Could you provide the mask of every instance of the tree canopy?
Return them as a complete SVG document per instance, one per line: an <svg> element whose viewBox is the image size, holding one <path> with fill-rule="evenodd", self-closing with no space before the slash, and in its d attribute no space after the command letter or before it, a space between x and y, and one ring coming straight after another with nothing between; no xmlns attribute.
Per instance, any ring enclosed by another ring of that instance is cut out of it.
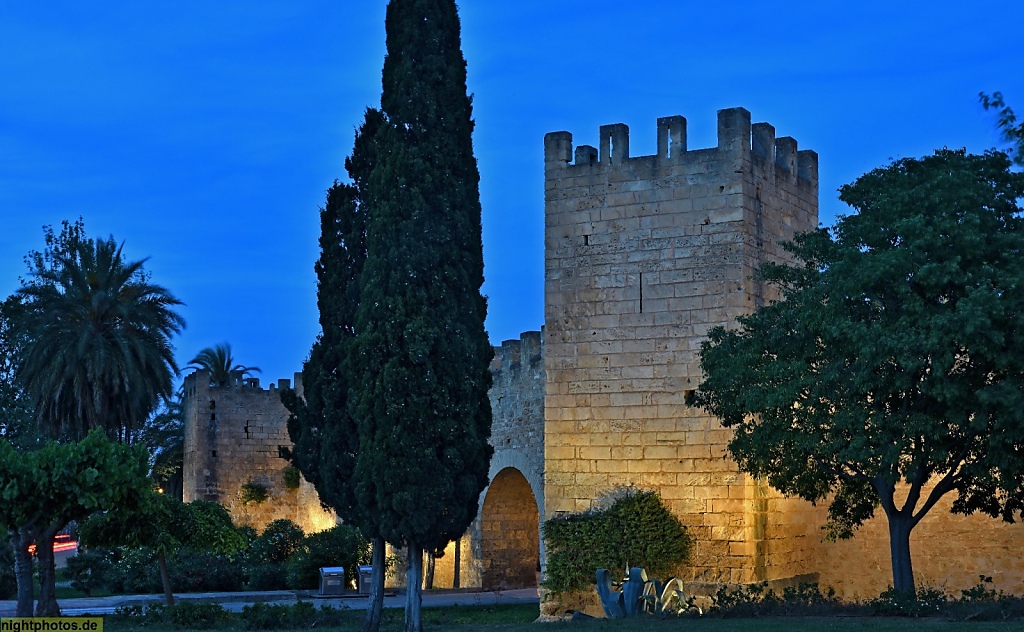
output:
<svg viewBox="0 0 1024 632"><path fill-rule="evenodd" d="M18 572L18 616L32 616L32 597L31 564L28 555L29 542L36 541L40 565L40 595L37 614L49 616L59 613L54 592L54 563L52 545L54 536L71 521L82 521L94 512L109 510L129 502L131 498L149 490L148 456L144 448L112 443L100 430L94 430L80 442L61 444L51 441L35 451L19 452L8 442L0 440L0 526L13 534Z"/></svg>
<svg viewBox="0 0 1024 632"><path fill-rule="evenodd" d="M1003 139L1015 146L1009 151L1017 153L1012 158L1016 164L1024 166L1024 121L1019 120L1014 112L1005 102L1003 96L1000 92L995 92L991 95L981 92L979 98L983 106L987 110L991 109L996 111L998 116L997 125L1001 131Z"/></svg>
<svg viewBox="0 0 1024 632"><path fill-rule="evenodd" d="M172 395L172 379L178 369L169 339L183 328L184 321L173 309L182 304L165 288L150 282L142 261L127 262L114 239L86 239L81 220L75 224L65 223L59 236L46 228L46 250L29 253L30 274L16 294L23 304L12 325L22 340L22 354L17 373L18 381L32 403L37 425L52 437L70 440L80 439L92 429L102 428L114 439L129 442L160 400Z"/></svg>
<svg viewBox="0 0 1024 632"><path fill-rule="evenodd" d="M257 367L249 367L236 363L231 351L231 346L227 343L221 343L216 345L202 349L189 363L187 368L208 371L210 382L219 386L226 386L230 381L233 373L238 373L243 376L262 371Z"/></svg>
<svg viewBox="0 0 1024 632"><path fill-rule="evenodd" d="M908 541L911 531L943 495L954 493L953 512L980 512L1012 522L1024 508L1024 236L1018 201L1024 194L1024 174L1011 172L1007 154L968 155L963 151L942 150L922 159L907 158L875 170L840 188L840 198L858 212L839 218L834 228L802 234L788 247L800 265L767 264L759 274L780 288L783 299L740 319L738 329L713 329L701 352L704 381L690 399L736 430L729 449L742 468L788 495L829 503L829 534L847 538L881 506L889 522L894 587L902 592L915 589ZM897 503L896 486L907 489L905 503Z"/></svg>

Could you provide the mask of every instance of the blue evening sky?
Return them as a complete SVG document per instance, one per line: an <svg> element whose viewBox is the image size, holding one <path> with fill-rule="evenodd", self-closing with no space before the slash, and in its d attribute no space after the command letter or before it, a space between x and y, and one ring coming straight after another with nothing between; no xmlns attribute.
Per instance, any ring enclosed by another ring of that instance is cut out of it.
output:
<svg viewBox="0 0 1024 632"><path fill-rule="evenodd" d="M345 178L343 165L365 106L379 104L385 0L52 1L0 3L0 294L15 291L26 251L43 246L41 226L83 216L89 236L116 236L131 259L147 258L152 277L183 300L187 329L174 341L182 365L203 347L228 340L241 363L263 367L263 384L298 371L318 331L313 264L318 255L318 209L332 180ZM1001 144L992 114L979 107L978 91L1000 91L1024 115L1024 3L991 1L691 2L668 0L465 0L459 4L476 124L474 143L481 173L488 327L493 345L543 322L543 134L558 130L572 131L576 144L596 144L598 125L621 122L630 125L632 155L654 154L656 117L680 114L688 118L690 149L715 145L716 109L741 106L820 155L821 221L829 225L844 208L836 199L836 187L893 158L924 155L943 145L978 152Z"/></svg>

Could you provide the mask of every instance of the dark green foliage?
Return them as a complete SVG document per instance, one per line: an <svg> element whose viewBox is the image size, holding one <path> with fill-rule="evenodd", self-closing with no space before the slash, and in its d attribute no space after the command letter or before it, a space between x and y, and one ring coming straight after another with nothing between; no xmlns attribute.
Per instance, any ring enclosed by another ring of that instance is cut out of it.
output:
<svg viewBox="0 0 1024 632"><path fill-rule="evenodd" d="M479 292L483 279L478 172L472 149L471 101L466 93L466 65L460 49L460 25L454 1L391 0L386 19L388 53L384 65L381 104L385 119L375 134L376 160L366 185L366 258L360 280L360 296L350 357L350 410L360 422L361 447L356 469L374 474L357 478L356 491L363 505L376 507L379 530L388 541L415 549L438 549L461 535L476 514L480 490L486 485L490 450L489 363L493 353L483 327L487 304Z"/></svg>
<svg viewBox="0 0 1024 632"><path fill-rule="evenodd" d="M160 409L148 419L140 434L139 443L144 444L151 455L152 466L151 477L157 487L167 496L179 502L183 499L184 418L180 390L170 399L164 401Z"/></svg>
<svg viewBox="0 0 1024 632"><path fill-rule="evenodd" d="M87 596L91 595L92 591L103 587L107 582L107 574L112 566L104 553L80 549L76 555L70 557L66 560L65 575L71 582L71 587L82 592Z"/></svg>
<svg viewBox="0 0 1024 632"><path fill-rule="evenodd" d="M20 449L30 449L39 445L41 437L34 423L33 404L16 380L17 371L24 348L24 338L16 332L14 323L22 306L19 297L14 295L0 303L0 436L13 444Z"/></svg>
<svg viewBox="0 0 1024 632"><path fill-rule="evenodd" d="M288 422L289 434L294 446L288 454L293 464L315 488L322 503L333 510L349 524L358 525L365 533L374 534L374 512L360 504L355 494L356 458L359 451L359 430L348 410L349 390L348 348L354 334L355 313L359 302L359 280L365 255L365 210L362 205L366 176L373 163L373 137L382 119L379 111L367 110L365 122L357 134L352 157L345 162L354 186L336 182L327 193L326 205L321 211L320 257L315 266L318 282L317 294L321 332L303 366L303 399L299 399L293 390L282 390L282 402L291 413Z"/></svg>
<svg viewBox="0 0 1024 632"><path fill-rule="evenodd" d="M823 594L816 583L804 583L784 588L781 595L768 588L767 582L763 582L734 588L723 586L711 597L711 605L706 614L710 616L727 618L742 617L777 616L781 615L796 616L814 616L844 614L849 615L865 614L865 608L856 604L847 604L838 599L831 587Z"/></svg>
<svg viewBox="0 0 1024 632"><path fill-rule="evenodd" d="M1024 121L1019 121L1016 115L1010 107L1006 105L1001 92L995 92L990 96L983 92L979 94L979 99L986 110L992 109L998 111L998 125L1005 140L1014 145L1014 149L1009 150L1010 154L1015 150L1016 154L1012 160L1019 165L1024 165Z"/></svg>
<svg viewBox="0 0 1024 632"><path fill-rule="evenodd" d="M243 505L248 504L260 504L267 500L269 496L268 488L263 484L256 481L250 480L240 486L239 493L239 498Z"/></svg>
<svg viewBox="0 0 1024 632"><path fill-rule="evenodd" d="M249 565L247 585L249 590L280 590L285 589L289 586L287 580L288 574L288 565L283 562L266 562L250 566Z"/></svg>
<svg viewBox="0 0 1024 632"><path fill-rule="evenodd" d="M337 626L346 620L351 620L342 611L324 604L319 610L310 602L300 601L291 605L281 605L258 603L244 607L240 615L244 630L309 629Z"/></svg>
<svg viewBox="0 0 1024 632"><path fill-rule="evenodd" d="M343 566L345 570L345 581L347 585L358 578L358 565L370 563L370 545L355 528L345 525L337 525L331 529L306 536L301 545L288 562L288 586L293 589L310 589L319 587L319 568L331 566Z"/></svg>
<svg viewBox="0 0 1024 632"><path fill-rule="evenodd" d="M163 610L162 619L177 627L188 629L215 629L228 626L231 621L232 617L230 612L223 608L220 604L213 603L184 601L174 606L167 607Z"/></svg>
<svg viewBox="0 0 1024 632"><path fill-rule="evenodd" d="M889 522L895 588L914 594L909 533L943 495L954 492L953 512L968 514L978 511L1010 521L1024 510L1024 250L1024 234L1017 200L1024 196L1024 174L1011 172L1009 157L996 151L979 156L944 149L924 159L905 159L873 171L840 189L840 198L859 213L840 217L834 230L822 229L799 236L789 247L801 264L793 267L769 264L759 274L782 289L784 299L741 319L737 330L714 329L702 349L701 364L705 380L692 399L736 431L729 450L742 468L785 493L815 502L829 500L830 535L846 538L881 505ZM899 483L909 487L904 505L897 505L895 491Z"/></svg>
<svg viewBox="0 0 1024 632"><path fill-rule="evenodd" d="M168 560L168 568L172 584L177 592L217 592L242 590L244 576L241 565L229 555L180 549ZM147 548L126 548L111 551L102 586L114 594L153 594L163 591L156 552Z"/></svg>
<svg viewBox="0 0 1024 632"><path fill-rule="evenodd" d="M283 472L283 482L286 489L294 490L299 488L301 484L301 474L297 467L288 467Z"/></svg>
<svg viewBox="0 0 1024 632"><path fill-rule="evenodd" d="M114 238L87 240L80 220L74 226L65 221L61 234L56 236L48 226L45 230L46 248L42 253L32 251L26 258L31 272L18 291L22 306L14 323L16 334L26 340L18 369L18 380L32 404L37 422L52 438L82 439L89 430L102 428L114 439L131 442L160 399L172 397L172 377L178 370L169 339L183 328L185 322L173 309L182 304L167 289L151 283L141 261L127 262Z"/></svg>
<svg viewBox="0 0 1024 632"><path fill-rule="evenodd" d="M222 387L227 385L231 382L233 375L243 377L255 372L262 371L257 367L249 367L236 363L233 357L230 344L222 343L211 347L204 348L191 360L186 368L207 371L211 384Z"/></svg>
<svg viewBox="0 0 1024 632"><path fill-rule="evenodd" d="M140 548L125 548L114 552L112 563L106 575L105 587L113 593L124 594L148 594L160 592L162 588L156 553L152 549Z"/></svg>
<svg viewBox="0 0 1024 632"><path fill-rule="evenodd" d="M595 582L597 568L607 568L613 573L624 573L630 567L643 567L649 576L665 580L676 573L688 559L693 545L693 539L679 521L664 505L656 492L628 489L604 509L551 518L544 523L543 532L547 554L547 571L543 586L554 593L588 590Z"/></svg>
<svg viewBox="0 0 1024 632"><path fill-rule="evenodd" d="M921 617L935 616L941 614L947 606L949 601L947 595L942 591L928 587L919 588L916 592L910 593L899 591L890 587L877 598L873 599L868 602L875 614L885 616L898 616Z"/></svg>
<svg viewBox="0 0 1024 632"><path fill-rule="evenodd" d="M6 536L0 539L0 600L5 600L13 598L17 593L16 577L14 571L14 556L11 542Z"/></svg>
<svg viewBox="0 0 1024 632"><path fill-rule="evenodd" d="M232 556L204 551L179 550L169 563L169 570L172 584L176 590L183 592L219 592L235 591L243 589L244 575L241 565Z"/></svg>
<svg viewBox="0 0 1024 632"><path fill-rule="evenodd" d="M270 523L252 544L247 555L255 563L285 563L304 543L305 534L297 524L288 519L279 519Z"/></svg>

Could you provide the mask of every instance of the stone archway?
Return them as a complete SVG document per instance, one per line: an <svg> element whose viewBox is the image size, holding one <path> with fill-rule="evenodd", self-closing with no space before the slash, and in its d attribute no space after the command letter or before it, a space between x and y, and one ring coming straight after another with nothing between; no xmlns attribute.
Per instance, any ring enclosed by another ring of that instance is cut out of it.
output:
<svg viewBox="0 0 1024 632"><path fill-rule="evenodd" d="M540 556L539 511L536 499L528 481L520 471L512 467L505 467L493 478L487 490L481 514L481 582L484 589L509 589L535 586Z"/></svg>

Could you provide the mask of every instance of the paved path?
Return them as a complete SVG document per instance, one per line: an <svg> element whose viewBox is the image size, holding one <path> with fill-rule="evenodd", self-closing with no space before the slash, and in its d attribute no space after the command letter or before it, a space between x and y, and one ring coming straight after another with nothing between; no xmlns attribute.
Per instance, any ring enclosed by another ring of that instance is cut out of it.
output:
<svg viewBox="0 0 1024 632"><path fill-rule="evenodd" d="M229 610L239 612L246 605L258 602L281 604L291 604L299 600L312 601L316 606L327 605L337 608L367 609L368 599L364 596L354 596L319 598L314 594L286 591L270 591L266 592L194 593L175 595L177 601L195 601L219 603ZM442 590L423 592L423 607L439 607L457 605L483 605L525 603L539 604L538 588L521 589L492 592ZM163 595L121 595L108 597L66 599L59 601L64 615L103 614L112 614L116 608L127 605L164 602ZM384 602L385 608L403 608L405 604L404 593L386 595ZM14 616L16 609L16 601L0 601L0 617Z"/></svg>

